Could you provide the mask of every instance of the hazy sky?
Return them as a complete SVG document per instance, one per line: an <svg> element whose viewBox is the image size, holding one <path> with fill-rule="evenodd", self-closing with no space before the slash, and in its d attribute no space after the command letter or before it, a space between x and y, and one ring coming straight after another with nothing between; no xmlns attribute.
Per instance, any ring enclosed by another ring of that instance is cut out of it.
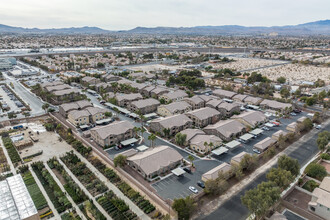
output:
<svg viewBox="0 0 330 220"><path fill-rule="evenodd" d="M292 24L297 24L319 20L330 19L330 0L2 0L0 4L0 23L13 26L47 28L55 27L90 26L96 26L110 30L120 30L133 28L137 26L155 27L156 26L174 26L225 25L233 24L249 26L268 26Z"/></svg>

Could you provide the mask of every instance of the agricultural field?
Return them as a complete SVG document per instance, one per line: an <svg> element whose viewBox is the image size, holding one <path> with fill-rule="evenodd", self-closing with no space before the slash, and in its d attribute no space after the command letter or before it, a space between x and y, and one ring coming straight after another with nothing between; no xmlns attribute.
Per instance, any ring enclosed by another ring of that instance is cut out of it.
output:
<svg viewBox="0 0 330 220"><path fill-rule="evenodd" d="M44 188L49 198L52 202L59 213L61 213L67 210L72 207L72 205L67 198L55 181L42 162L34 162L33 164L32 162L32 167L37 176Z"/></svg>
<svg viewBox="0 0 330 220"><path fill-rule="evenodd" d="M102 220L106 220L106 218L97 208L93 203L93 202L89 200L83 203L84 204L79 205L80 210L82 211L85 217L89 220L95 220L93 219Z"/></svg>
<svg viewBox="0 0 330 220"><path fill-rule="evenodd" d="M56 158L51 158L47 163L57 177L59 179L66 191L77 205L87 200L88 198L81 188L74 181L65 170L61 164L60 164Z"/></svg>
<svg viewBox="0 0 330 220"><path fill-rule="evenodd" d="M21 160L21 159L17 151L12 142L12 140L8 137L2 137L2 140L6 149L7 149L8 154L11 160L15 167L16 166L17 166Z"/></svg>
<svg viewBox="0 0 330 220"><path fill-rule="evenodd" d="M94 175L88 167L87 167L85 163L81 162L81 160L72 152L67 152L66 155L60 158L64 163L72 172L93 196L95 196L105 192L108 190L108 187Z"/></svg>
<svg viewBox="0 0 330 220"><path fill-rule="evenodd" d="M149 214L155 210L155 207L146 199L133 189L124 181L117 175L115 171L109 168L101 161L98 158L94 157L90 157L89 159L90 163L94 166L111 182L121 191L122 191L125 196L126 196L134 203L143 211L147 214Z"/></svg>
<svg viewBox="0 0 330 220"><path fill-rule="evenodd" d="M97 198L97 201L112 218L112 219L117 220L125 220L123 219L129 220L138 219L135 213L132 212L124 201L116 197L116 196L111 190L103 195Z"/></svg>
<svg viewBox="0 0 330 220"><path fill-rule="evenodd" d="M81 220L81 218L77 215L76 211L72 211L68 213L63 213L65 214L61 215L61 219L64 220Z"/></svg>
<svg viewBox="0 0 330 220"><path fill-rule="evenodd" d="M0 147L0 173L6 172L10 170L10 168L8 164L7 159L4 153L3 148Z"/></svg>

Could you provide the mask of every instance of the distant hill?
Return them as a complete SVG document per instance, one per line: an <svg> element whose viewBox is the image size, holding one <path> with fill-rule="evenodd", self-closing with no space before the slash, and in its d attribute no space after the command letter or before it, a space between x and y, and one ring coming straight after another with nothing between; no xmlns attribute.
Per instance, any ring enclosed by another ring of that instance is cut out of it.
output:
<svg viewBox="0 0 330 220"><path fill-rule="evenodd" d="M101 34L110 33L111 31L106 30L96 27L86 27L88 26L82 27L60 28L46 29L30 28L14 27L0 24L0 33L22 33L20 34L26 33L45 34Z"/></svg>
<svg viewBox="0 0 330 220"><path fill-rule="evenodd" d="M296 25L278 26L266 27L260 26L250 27L235 25L213 26L178 27L154 27L150 28L146 27L137 27L131 30L113 31L106 30L96 27L78 27L51 29L25 28L8 26L0 24L0 33L21 33L19 34L27 33L50 34L105 34L109 33L136 34L164 34L207 35L255 35L276 33L280 35L330 35L330 20L323 20Z"/></svg>
<svg viewBox="0 0 330 220"><path fill-rule="evenodd" d="M214 26L206 26L184 27L177 27L179 28L171 27L156 27L152 28L142 27L137 27L131 30L125 31L124 32L140 34L187 34L210 35L253 35L264 34L277 33L280 35L330 35L330 20L322 20L324 21L319 21L296 25L280 26L264 27L260 26L250 27L234 25Z"/></svg>

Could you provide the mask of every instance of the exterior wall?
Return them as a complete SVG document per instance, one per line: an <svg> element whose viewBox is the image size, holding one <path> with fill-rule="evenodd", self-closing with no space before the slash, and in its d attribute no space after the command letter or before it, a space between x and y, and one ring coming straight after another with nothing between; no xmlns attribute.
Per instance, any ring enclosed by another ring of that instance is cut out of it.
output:
<svg viewBox="0 0 330 220"><path fill-rule="evenodd" d="M126 132L122 134L116 135L109 135L107 138L103 139L97 134L97 132L92 130L91 132L91 136L95 142L102 146L103 147L108 145L109 146L114 145L120 143L120 142L134 137L135 135L135 134L132 128Z"/></svg>
<svg viewBox="0 0 330 220"><path fill-rule="evenodd" d="M157 115L158 114L162 116L171 116L175 114L183 114L192 110L191 108L186 109L188 110L177 111L173 113L172 113L165 108L166 107L160 106L162 107L158 107L157 111Z"/></svg>
<svg viewBox="0 0 330 220"><path fill-rule="evenodd" d="M179 132L188 128L191 128L192 126L192 122L187 122L185 125L181 126L178 127L174 126L170 128L170 135L173 135ZM163 131L164 127L158 122L151 122L150 125L150 130L154 132L158 132L162 135L164 135Z"/></svg>
<svg viewBox="0 0 330 220"><path fill-rule="evenodd" d="M213 135L220 137L222 140L226 141L230 141L234 139L235 137L239 137L240 136L244 133L245 133L245 129L244 128L242 132L239 132L235 134L233 134L228 138L223 135L215 129L205 129L204 131L206 134Z"/></svg>
<svg viewBox="0 0 330 220"><path fill-rule="evenodd" d="M193 151L199 152L203 154L207 153L213 150L216 146L220 145L220 142L211 142L213 143L213 147L207 146L205 146L205 151L201 149L201 147L197 145L193 144L190 145L190 149L195 150Z"/></svg>
<svg viewBox="0 0 330 220"><path fill-rule="evenodd" d="M192 120L194 125L198 127L202 128L210 124L213 124L219 121L220 119L220 115L207 118L208 119L201 120L198 118L190 114L187 114L188 117Z"/></svg>
<svg viewBox="0 0 330 220"><path fill-rule="evenodd" d="M135 98L137 99L129 100L125 99L120 101L118 101L118 105L121 107L125 107L129 105L131 102L140 100L142 98Z"/></svg>
<svg viewBox="0 0 330 220"><path fill-rule="evenodd" d="M156 111L158 106L160 105L158 104L154 104L156 105L147 106L143 108L138 108L134 105L129 105L129 110L135 112L139 111L143 114L146 114L151 113Z"/></svg>
<svg viewBox="0 0 330 220"><path fill-rule="evenodd" d="M161 98L163 94L168 93L168 91L162 91L156 94L155 92L151 91L150 94L151 97L156 97L156 98L160 97ZM169 100L165 99L165 96L164 98L167 102Z"/></svg>
<svg viewBox="0 0 330 220"><path fill-rule="evenodd" d="M88 116L84 116L79 118L75 120L72 118L70 114L68 116L68 121L74 125L76 126L85 125L90 123L89 118Z"/></svg>
<svg viewBox="0 0 330 220"><path fill-rule="evenodd" d="M317 204L318 205L314 206L309 205L308 209L312 212L321 217L327 220L330 220L330 207L327 207L317 203ZM315 198L312 198L312 202L314 199Z"/></svg>
<svg viewBox="0 0 330 220"><path fill-rule="evenodd" d="M90 121L94 123L99 120L101 120L105 118L105 117L104 113L97 113L97 114L90 116Z"/></svg>

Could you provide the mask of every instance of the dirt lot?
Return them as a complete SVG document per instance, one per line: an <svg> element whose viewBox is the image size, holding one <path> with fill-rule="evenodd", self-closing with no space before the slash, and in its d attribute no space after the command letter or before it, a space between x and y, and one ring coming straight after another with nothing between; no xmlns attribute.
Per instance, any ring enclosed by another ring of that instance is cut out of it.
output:
<svg viewBox="0 0 330 220"><path fill-rule="evenodd" d="M285 201L287 201L291 203L293 205L305 210L308 210L308 204L311 200L311 196L296 189L294 189L285 199Z"/></svg>
<svg viewBox="0 0 330 220"><path fill-rule="evenodd" d="M39 139L38 141L33 143L33 146L31 146L27 147L20 151L20 156L23 157L31 155L36 153L42 150L43 152L42 154L33 158L33 161L37 161L39 160L46 161L50 158L57 156L63 155L64 153L69 151L72 150L72 147L64 141L59 141L59 135L53 132L49 132L45 131L46 132L40 132L39 135L35 133L33 135ZM26 130L25 133L25 138L28 138L28 131L30 130Z"/></svg>

